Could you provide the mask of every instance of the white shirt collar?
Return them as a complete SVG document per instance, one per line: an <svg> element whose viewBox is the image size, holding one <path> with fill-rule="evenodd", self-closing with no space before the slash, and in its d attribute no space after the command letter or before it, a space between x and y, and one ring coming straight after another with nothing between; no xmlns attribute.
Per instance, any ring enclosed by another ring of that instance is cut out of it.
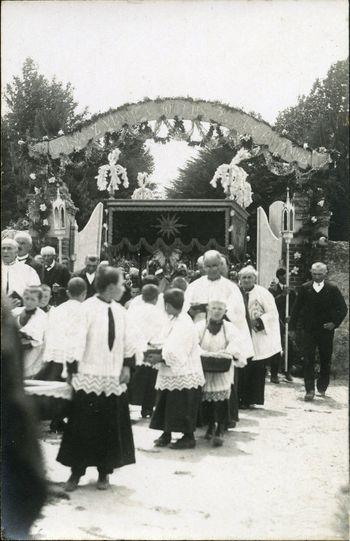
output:
<svg viewBox="0 0 350 541"><path fill-rule="evenodd" d="M95 272L91 273L86 272L86 276L90 284L94 281L95 276Z"/></svg>
<svg viewBox="0 0 350 541"><path fill-rule="evenodd" d="M23 256L17 256L18 261L25 261L27 258L28 260L29 254L27 254Z"/></svg>
<svg viewBox="0 0 350 541"><path fill-rule="evenodd" d="M324 286L324 281L323 281L319 283L315 282L313 282L313 289L317 292L321 291Z"/></svg>
<svg viewBox="0 0 350 541"><path fill-rule="evenodd" d="M46 271L50 271L54 266L55 264L55 260L51 265L45 268Z"/></svg>

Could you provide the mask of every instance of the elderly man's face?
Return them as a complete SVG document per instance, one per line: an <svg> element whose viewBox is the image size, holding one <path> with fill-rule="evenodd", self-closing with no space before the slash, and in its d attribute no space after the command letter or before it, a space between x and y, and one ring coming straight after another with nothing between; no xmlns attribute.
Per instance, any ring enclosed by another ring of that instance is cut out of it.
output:
<svg viewBox="0 0 350 541"><path fill-rule="evenodd" d="M314 282L318 283L322 282L325 278L328 270L320 268L314 268L316 269L311 269L311 275Z"/></svg>
<svg viewBox="0 0 350 541"><path fill-rule="evenodd" d="M256 280L255 274L251 273L247 273L240 276L240 282L244 290L248 290L252 289L255 284Z"/></svg>
<svg viewBox="0 0 350 541"><path fill-rule="evenodd" d="M29 253L31 249L31 243L27 238L23 237L16 237L16 241L18 245L18 255L21 257L26 255L29 254Z"/></svg>
<svg viewBox="0 0 350 541"><path fill-rule="evenodd" d="M18 251L16 247L10 244L5 243L1 246L1 250L2 260L5 264L9 264L13 262L16 259Z"/></svg>
<svg viewBox="0 0 350 541"><path fill-rule="evenodd" d="M51 265L53 263L55 256L55 255L50 253L48 254L43 254L42 256L44 263L45 266L47 267Z"/></svg>
<svg viewBox="0 0 350 541"><path fill-rule="evenodd" d="M221 265L221 259L218 257L212 256L214 257L208 257L204 259L204 269L206 273L209 280L215 280L219 278L220 278L221 274L220 275Z"/></svg>

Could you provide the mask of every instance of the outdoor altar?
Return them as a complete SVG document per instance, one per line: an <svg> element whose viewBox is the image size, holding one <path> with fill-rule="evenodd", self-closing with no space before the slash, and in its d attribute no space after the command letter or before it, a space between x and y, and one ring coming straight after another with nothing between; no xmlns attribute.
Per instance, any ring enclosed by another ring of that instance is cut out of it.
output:
<svg viewBox="0 0 350 541"><path fill-rule="evenodd" d="M233 261L237 261L244 257L245 251L248 213L233 200L126 200L108 199L106 205L108 212L108 243L109 255L114 258L136 259L141 269L153 254L163 254L163 258L168 261L174 253L185 256L186 260L192 263L207 250L215 249L225 254Z"/></svg>

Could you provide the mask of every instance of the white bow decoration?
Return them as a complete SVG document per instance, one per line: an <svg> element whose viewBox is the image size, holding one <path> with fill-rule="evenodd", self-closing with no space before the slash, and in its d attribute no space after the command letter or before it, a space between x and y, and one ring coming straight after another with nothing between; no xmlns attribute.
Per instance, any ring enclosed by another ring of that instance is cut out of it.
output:
<svg viewBox="0 0 350 541"><path fill-rule="evenodd" d="M237 165L242 161L251 158L251 154L246 148L241 148L235 155L230 164L223 164L218 167L210 183L215 189L219 180L228 199L235 200L238 204L244 208L248 207L252 202L252 192L251 187L247 179L248 175L244 169Z"/></svg>
<svg viewBox="0 0 350 541"><path fill-rule="evenodd" d="M98 190L103 191L108 189L109 192L112 196L117 189L118 191L121 183L125 189L129 187L129 183L126 170L124 167L117 163L121 152L118 148L116 148L108 154L108 164L99 167L98 174L95 178L97 181L97 186Z"/></svg>

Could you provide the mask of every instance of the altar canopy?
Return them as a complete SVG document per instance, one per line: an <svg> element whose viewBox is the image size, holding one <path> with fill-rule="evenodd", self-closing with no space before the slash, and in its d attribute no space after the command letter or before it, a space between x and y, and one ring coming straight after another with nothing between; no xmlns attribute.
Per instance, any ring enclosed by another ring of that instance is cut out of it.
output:
<svg viewBox="0 0 350 541"><path fill-rule="evenodd" d="M109 218L109 244L113 255L134 255L141 252L151 254L158 250L168 254L177 249L194 257L209 249L216 249L225 253L232 251L238 256L244 253L246 236L246 222L248 214L233 201L209 200L186 200L142 201L114 200L110 199L107 203Z"/></svg>

